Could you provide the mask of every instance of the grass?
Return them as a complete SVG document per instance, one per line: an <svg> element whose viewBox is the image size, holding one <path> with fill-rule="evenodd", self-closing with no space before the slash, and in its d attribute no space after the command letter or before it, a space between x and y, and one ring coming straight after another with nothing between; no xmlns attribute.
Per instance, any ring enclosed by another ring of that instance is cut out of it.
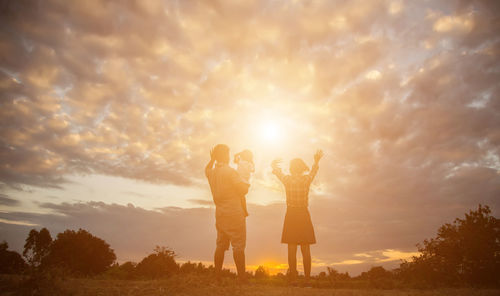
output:
<svg viewBox="0 0 500 296"><path fill-rule="evenodd" d="M425 290L400 289L394 290L362 289L341 289L311 288L284 286L277 286L265 280L253 280L247 285L239 285L235 279L227 278L219 285L215 285L210 276L200 275L177 275L161 280L129 280L93 279L83 279L69 278L43 283L37 286L37 293L33 293L34 287L29 287L30 283L20 276L9 276L1 275L0 280L0 295L100 295L104 296L119 295L201 295L205 296L216 295L247 295L251 296L264 295L276 296L281 295L292 296L292 295L365 296L442 296L446 295L469 296L489 296L500 295L500 290L470 289L447 289Z"/></svg>

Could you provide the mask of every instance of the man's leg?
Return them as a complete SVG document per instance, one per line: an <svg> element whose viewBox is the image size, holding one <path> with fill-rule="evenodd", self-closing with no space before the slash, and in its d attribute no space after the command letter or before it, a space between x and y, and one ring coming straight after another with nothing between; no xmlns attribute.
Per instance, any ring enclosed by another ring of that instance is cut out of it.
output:
<svg viewBox="0 0 500 296"><path fill-rule="evenodd" d="M288 256L289 274L291 279L295 279L297 274L296 251L297 253L297 244L288 244Z"/></svg>
<svg viewBox="0 0 500 296"><path fill-rule="evenodd" d="M246 242L246 220L243 216L233 221L235 228L233 234L232 240L233 250L233 256L235 264L237 269L238 277L240 281L245 282L246 280L245 252Z"/></svg>
<svg viewBox="0 0 500 296"><path fill-rule="evenodd" d="M217 236L216 249L214 255L214 259L215 275L218 282L220 281L221 277L221 273L223 265L225 252L228 248L229 244L229 238L225 232L221 231L220 227L216 223L217 232Z"/></svg>
<svg viewBox="0 0 500 296"><path fill-rule="evenodd" d="M238 277L243 280L244 279L245 279L246 272L245 271L245 254L244 250L237 250L233 249L233 256L235 264L237 269Z"/></svg>
<svg viewBox="0 0 500 296"><path fill-rule="evenodd" d="M302 252L304 271L305 279L308 280L310 279L311 267L311 262L310 245L306 244L302 244L301 247L301 254Z"/></svg>
<svg viewBox="0 0 500 296"><path fill-rule="evenodd" d="M225 249L218 246L215 251L214 256L215 275L216 275L217 278L220 278L224 259Z"/></svg>

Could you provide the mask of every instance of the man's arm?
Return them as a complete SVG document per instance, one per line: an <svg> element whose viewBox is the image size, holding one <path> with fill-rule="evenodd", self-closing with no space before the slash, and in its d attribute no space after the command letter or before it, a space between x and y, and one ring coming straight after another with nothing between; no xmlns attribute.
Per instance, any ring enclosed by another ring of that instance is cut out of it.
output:
<svg viewBox="0 0 500 296"><path fill-rule="evenodd" d="M317 151L314 156L314 163L309 174L311 182L315 177L319 168L319 162L320 160L323 156L324 155L322 150L317 150Z"/></svg>
<svg viewBox="0 0 500 296"><path fill-rule="evenodd" d="M209 172L212 170L215 160L213 152L213 149L211 149L210 152L210 160L207 164L205 168L205 174L208 179L209 176Z"/></svg>

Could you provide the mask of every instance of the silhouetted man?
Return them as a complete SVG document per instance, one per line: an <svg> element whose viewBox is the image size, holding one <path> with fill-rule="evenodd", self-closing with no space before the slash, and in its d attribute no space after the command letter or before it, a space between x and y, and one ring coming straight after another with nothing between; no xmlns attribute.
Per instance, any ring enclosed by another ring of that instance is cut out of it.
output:
<svg viewBox="0 0 500 296"><path fill-rule="evenodd" d="M245 254L244 252L246 244L246 223L245 214L240 197L248 192L249 185L243 181L235 170L229 166L230 157L229 152L229 146L222 144L217 144L210 152L211 159L204 170L210 186L216 208L216 223L217 235L216 248L214 256L214 263L217 280L219 281L223 263L225 251L229 249L230 243L233 248L233 256L236 266L238 274L240 280L244 281L245 277Z"/></svg>

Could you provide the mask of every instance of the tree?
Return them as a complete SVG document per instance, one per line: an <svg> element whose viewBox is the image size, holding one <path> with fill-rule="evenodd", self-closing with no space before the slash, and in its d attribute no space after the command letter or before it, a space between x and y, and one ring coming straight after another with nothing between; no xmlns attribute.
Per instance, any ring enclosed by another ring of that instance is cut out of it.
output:
<svg viewBox="0 0 500 296"><path fill-rule="evenodd" d="M39 232L35 229L32 229L29 233L24 246L23 255L27 260L30 265L34 267L38 267L42 262L49 252L52 241L52 238L49 231L45 228L42 228Z"/></svg>
<svg viewBox="0 0 500 296"><path fill-rule="evenodd" d="M109 268L116 259L115 253L105 241L82 229L77 230L79 231L68 230L58 234L56 239L52 244L47 260L48 265L55 266L59 266L65 268L70 272L81 275L94 275L102 272Z"/></svg>
<svg viewBox="0 0 500 296"><path fill-rule="evenodd" d="M403 279L433 286L440 284L452 285L461 284L469 284L475 286L500 286L498 275L500 271L500 220L490 215L491 211L488 206L479 205L476 211L471 211L462 219L457 218L452 224L448 223L440 227L436 237L423 241L423 245L417 245L421 255L413 257L412 262L405 261L400 265L399 273Z"/></svg>
<svg viewBox="0 0 500 296"><path fill-rule="evenodd" d="M138 275L150 278L159 278L168 276L178 271L179 267L175 261L175 252L168 248L164 247L156 246L153 253L143 259L136 267L136 271Z"/></svg>
<svg viewBox="0 0 500 296"><path fill-rule="evenodd" d="M0 245L0 274L18 274L22 272L26 266L26 262L25 262L20 254L14 251L8 251L8 243L4 241Z"/></svg>

